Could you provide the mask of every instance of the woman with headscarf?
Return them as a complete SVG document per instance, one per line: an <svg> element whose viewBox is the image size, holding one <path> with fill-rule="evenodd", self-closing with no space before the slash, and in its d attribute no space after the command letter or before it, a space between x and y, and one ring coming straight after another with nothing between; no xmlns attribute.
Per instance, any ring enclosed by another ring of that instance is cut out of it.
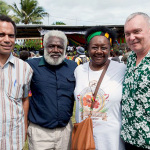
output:
<svg viewBox="0 0 150 150"><path fill-rule="evenodd" d="M120 137L121 119L121 107L122 87L122 83L124 76L125 70L126 68L124 64L116 62L117 61L112 61L108 59L111 48L112 47L116 37L115 32L105 27L101 26L98 26L88 29L85 36L88 51L90 58L91 56L91 61L78 66L74 72L76 80L76 85L74 94L76 101L76 122L80 122L86 118L87 118L90 113L92 100L94 100L92 112L92 116L91 116L93 123L93 132L96 148L96 150L124 150L124 145ZM93 98L94 92L98 81L103 70L108 64L108 67L100 86L96 97Z"/></svg>

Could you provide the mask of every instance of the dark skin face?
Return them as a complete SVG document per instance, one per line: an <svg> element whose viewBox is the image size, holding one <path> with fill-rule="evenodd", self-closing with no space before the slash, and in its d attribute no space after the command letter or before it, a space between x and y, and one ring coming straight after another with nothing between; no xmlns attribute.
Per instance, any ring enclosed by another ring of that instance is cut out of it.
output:
<svg viewBox="0 0 150 150"><path fill-rule="evenodd" d="M48 42L46 45L47 52L51 55L51 57L55 59L56 58L58 58L63 54L64 50L64 42L61 38L55 37L49 37Z"/></svg>
<svg viewBox="0 0 150 150"><path fill-rule="evenodd" d="M93 70L99 70L103 68L106 64L106 63L108 60L109 55L110 51L110 43L108 39L104 36L96 36L92 38L89 44L88 50L89 52L90 58L91 56L90 68Z"/></svg>

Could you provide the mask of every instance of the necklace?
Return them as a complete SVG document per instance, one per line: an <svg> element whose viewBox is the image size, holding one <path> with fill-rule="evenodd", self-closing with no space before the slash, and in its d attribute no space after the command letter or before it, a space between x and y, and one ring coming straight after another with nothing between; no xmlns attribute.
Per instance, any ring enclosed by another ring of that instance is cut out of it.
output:
<svg viewBox="0 0 150 150"><path fill-rule="evenodd" d="M90 64L89 62L88 71L88 80L90 89L92 94L91 101L91 102L95 102L98 90L102 81L105 74L109 65L110 61L108 60L106 63L106 65L103 70L99 79L99 81L98 81L94 92L93 93L92 88L90 84L89 75L90 68ZM93 103L92 104L93 106Z"/></svg>
<svg viewBox="0 0 150 150"><path fill-rule="evenodd" d="M92 93L91 102L95 102L96 97L95 99L94 95L94 91L93 93L92 88L90 84L90 64L89 62L88 69L88 80L91 93Z"/></svg>

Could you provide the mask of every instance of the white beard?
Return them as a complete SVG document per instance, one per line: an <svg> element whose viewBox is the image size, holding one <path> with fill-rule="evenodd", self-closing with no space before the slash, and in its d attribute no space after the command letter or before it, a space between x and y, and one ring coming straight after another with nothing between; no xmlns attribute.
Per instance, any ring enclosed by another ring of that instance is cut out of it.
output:
<svg viewBox="0 0 150 150"><path fill-rule="evenodd" d="M63 53L62 55L61 53L59 58L53 58L52 59L51 54L48 53L46 49L44 49L44 57L46 62L51 65L58 65L62 63L65 58L65 50Z"/></svg>

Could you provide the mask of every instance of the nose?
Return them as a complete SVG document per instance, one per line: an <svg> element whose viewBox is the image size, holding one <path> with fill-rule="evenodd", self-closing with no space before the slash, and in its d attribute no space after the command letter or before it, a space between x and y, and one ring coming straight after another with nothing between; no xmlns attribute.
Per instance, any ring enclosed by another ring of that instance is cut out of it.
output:
<svg viewBox="0 0 150 150"><path fill-rule="evenodd" d="M58 46L54 46L53 51L54 52L59 52L59 50Z"/></svg>
<svg viewBox="0 0 150 150"><path fill-rule="evenodd" d="M5 35L4 38L4 42L8 42L6 43L10 42L10 40L8 35Z"/></svg>
<svg viewBox="0 0 150 150"><path fill-rule="evenodd" d="M101 47L98 47L97 51L95 52L99 53L103 53Z"/></svg>
<svg viewBox="0 0 150 150"><path fill-rule="evenodd" d="M131 41L135 39L135 35L132 33L131 33L129 38Z"/></svg>

